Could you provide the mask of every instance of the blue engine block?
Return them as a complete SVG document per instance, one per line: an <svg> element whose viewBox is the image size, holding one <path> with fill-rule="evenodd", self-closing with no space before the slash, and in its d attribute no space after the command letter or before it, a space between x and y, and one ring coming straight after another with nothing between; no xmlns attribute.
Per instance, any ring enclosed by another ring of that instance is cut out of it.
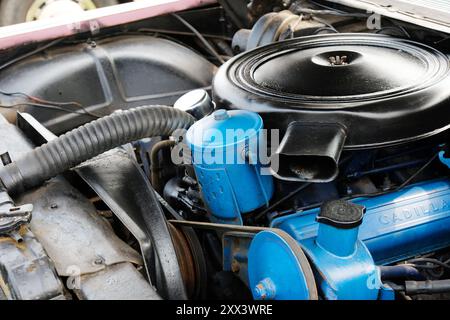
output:
<svg viewBox="0 0 450 320"><path fill-rule="evenodd" d="M366 208L366 213L362 224L359 230L359 239L363 241L371 254L376 264L381 265L388 264L399 261L418 255L434 251L450 245L450 181L446 179L417 184L399 191L372 198L362 198L353 200L354 203L362 205ZM320 209L314 209L304 212L300 212L296 214L275 219L271 226L285 231L298 241L307 243L309 239L317 236L319 223L315 220Z"/></svg>
<svg viewBox="0 0 450 320"><path fill-rule="evenodd" d="M317 236L297 242L288 235L279 229L273 229L259 233L253 240L250 246L248 257L249 284L255 299L314 299L314 288L318 288L324 298L331 300L371 300L382 299L383 287L381 281L380 270L376 266L370 252L362 241L358 239L359 229L363 219L364 207L339 200L326 203L322 206L317 218L319 226ZM314 286L312 273L305 264L305 259L299 251L303 251L308 257L314 273Z"/></svg>

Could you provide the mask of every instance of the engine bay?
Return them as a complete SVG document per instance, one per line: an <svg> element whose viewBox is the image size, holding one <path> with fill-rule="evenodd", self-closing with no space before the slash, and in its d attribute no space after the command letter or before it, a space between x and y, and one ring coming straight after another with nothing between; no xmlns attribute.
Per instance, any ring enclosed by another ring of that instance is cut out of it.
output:
<svg viewBox="0 0 450 320"><path fill-rule="evenodd" d="M0 60L0 208L0 300L160 300L430 300L450 298L450 151L448 147L450 120L450 37L441 31L329 1L252 1L221 1L211 5L41 43L32 43L5 51Z"/></svg>

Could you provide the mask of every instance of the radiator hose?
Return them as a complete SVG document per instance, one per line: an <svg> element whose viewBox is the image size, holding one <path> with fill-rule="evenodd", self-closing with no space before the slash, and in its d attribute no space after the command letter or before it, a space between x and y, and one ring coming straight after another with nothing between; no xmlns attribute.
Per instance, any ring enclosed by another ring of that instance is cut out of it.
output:
<svg viewBox="0 0 450 320"><path fill-rule="evenodd" d="M73 130L31 151L26 153L15 161L0 168L0 179L9 194L16 194L40 185L55 176L113 148L147 137L160 136L168 136L178 129L188 129L196 120L188 113L168 106L145 106L118 112L91 122Z"/></svg>

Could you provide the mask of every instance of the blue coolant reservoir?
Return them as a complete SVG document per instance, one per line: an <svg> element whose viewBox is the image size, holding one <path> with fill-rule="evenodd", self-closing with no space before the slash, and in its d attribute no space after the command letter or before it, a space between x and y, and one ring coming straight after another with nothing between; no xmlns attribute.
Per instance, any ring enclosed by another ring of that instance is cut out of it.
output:
<svg viewBox="0 0 450 320"><path fill-rule="evenodd" d="M399 191L376 197L370 198L353 200L353 202L366 207L366 213L359 231L359 238L366 245L377 264L387 264L403 260L421 254L444 248L450 245L450 180L441 180L417 184ZM318 224L315 219L320 209L315 209L276 219L272 222L272 226L284 230L297 240L301 242L316 236L318 231Z"/></svg>
<svg viewBox="0 0 450 320"><path fill-rule="evenodd" d="M263 122L260 116L253 112L237 110L233 111L217 110L213 114L198 121L187 131L186 140L192 152L192 162L202 191L203 199L213 217L217 221L224 221L228 223L241 223L241 214L249 212L268 204L274 190L272 176L265 172L261 162L260 149L265 145L262 134Z"/></svg>

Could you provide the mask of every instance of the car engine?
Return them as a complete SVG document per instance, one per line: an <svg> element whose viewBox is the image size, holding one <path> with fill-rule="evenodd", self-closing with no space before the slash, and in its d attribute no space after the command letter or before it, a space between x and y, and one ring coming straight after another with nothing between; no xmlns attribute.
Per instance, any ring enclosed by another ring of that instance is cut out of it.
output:
<svg viewBox="0 0 450 320"><path fill-rule="evenodd" d="M447 33L413 23L326 1L225 1L198 8L41 43L32 43L6 51L0 59L0 209L0 299L123 300L251 299L258 300L422 300L450 298L450 155L448 146L450 121L450 48Z"/></svg>

